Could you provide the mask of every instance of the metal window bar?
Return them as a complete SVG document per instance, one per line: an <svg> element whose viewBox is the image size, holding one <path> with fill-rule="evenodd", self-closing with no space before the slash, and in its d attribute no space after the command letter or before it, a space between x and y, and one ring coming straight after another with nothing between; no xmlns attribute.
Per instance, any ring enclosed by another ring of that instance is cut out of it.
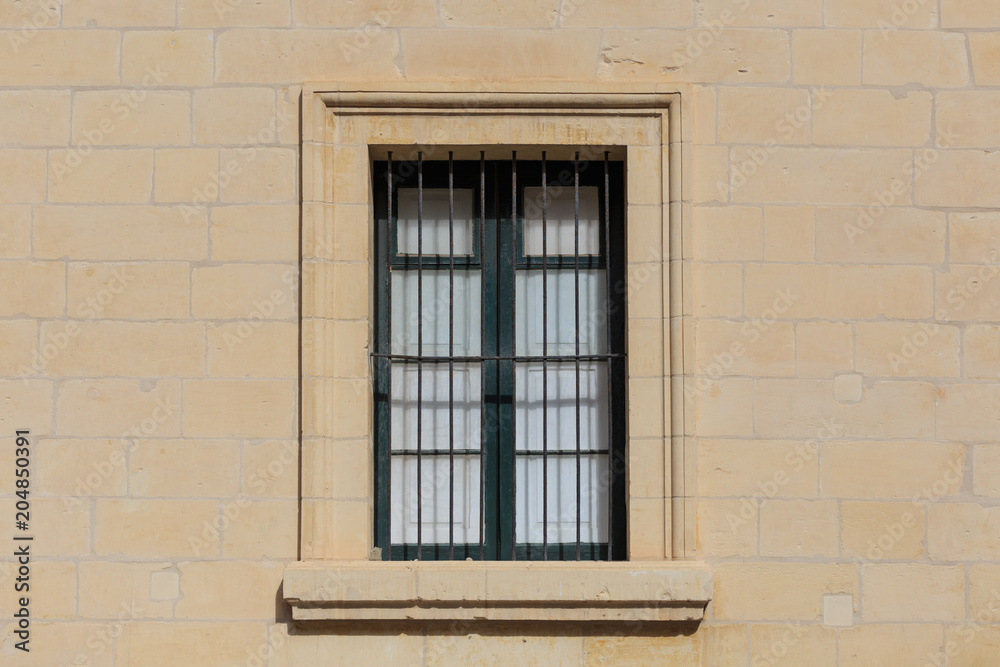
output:
<svg viewBox="0 0 1000 667"><path fill-rule="evenodd" d="M542 560L549 559L548 474L549 456L575 457L576 489L575 559L582 559L582 456L608 455L608 481L614 480L614 421L609 410L607 449L583 448L581 438L581 361L604 362L607 366L608 400L613 396L613 365L626 354L613 352L612 326L606 326L606 352L581 354L580 248L581 177L580 152L575 152L573 161L574 248L572 262L574 277L574 354L548 354L548 278L550 259L548 252L548 187L546 151L541 152L541 193L542 355L504 354L455 355L455 228L455 168L452 150L448 157L448 221L449 339L447 356L423 355L424 185L423 152L417 151L417 260L417 355L393 353L390 322L385 323L390 349L386 352L373 352L371 356L386 359L389 379L393 362L414 363L417 367L416 426L416 451L391 452L391 430L386 436L390 465L392 456L416 457L417 498L416 559L423 559L423 457L448 455L449 468L448 525L448 558L455 558L455 456L480 456L480 492L479 559L486 559L487 476L487 446L481 438L479 449L455 448L454 363L482 363L492 361L512 363L511 422L516 431L516 366L520 363L542 363L542 448L512 449L515 471L517 456L542 456ZM548 440L548 364L573 361L575 374L575 449L550 450ZM448 363L448 448L425 448L423 441L423 363ZM604 151L603 206L597 213L598 225L604 225L604 259L607 317L615 307L612 291L610 213L611 188L610 153ZM511 285L516 284L518 261L518 228L517 155L512 150L511 161L510 231L514 256L511 266ZM480 256L486 261L487 216L485 151L480 151L479 172L479 248ZM387 272L392 269L394 237L392 229L394 176L391 151L386 174L389 233L386 238ZM607 559L613 558L615 493L608 488ZM511 477L510 499L515 533L517 529L517 474ZM391 510L385 519L386 559L392 559ZM511 309L511 346L517 347L516 306ZM481 300L481 340L485 339L487 299ZM486 409L481 409L480 435L484 435L488 426ZM510 559L518 558L516 536L510 536ZM592 256L587 257L587 268L598 268ZM569 268L566 258L559 256L558 267ZM595 555L596 543L587 543L588 554ZM391 313L391 287L385 295ZM532 267L525 247L525 268ZM384 472L391 481L391 464ZM526 550L527 558L532 559L532 548Z"/></svg>
<svg viewBox="0 0 1000 667"><path fill-rule="evenodd" d="M612 279L610 259L611 255L610 218L610 174L609 151L604 151L604 204L603 217L605 237L606 317L606 352L611 353L612 345L610 317L613 310L612 293ZM609 413L607 446L608 462L608 560L613 560L614 498L613 490L611 486L613 478L614 454L612 450L612 444L614 440L614 425ZM609 356L606 371L608 386L608 400L613 394L612 365L613 361Z"/></svg>
<svg viewBox="0 0 1000 667"><path fill-rule="evenodd" d="M576 560L580 561L581 553L581 517L582 513L581 502L581 459L580 424L581 420L580 363L580 296L579 273L579 188L580 184L579 163L579 152L576 152L573 160L574 172L574 278L575 300L575 379L576 401L575 405L576 465Z"/></svg>
<svg viewBox="0 0 1000 667"><path fill-rule="evenodd" d="M485 560L485 540L486 494L485 486L486 454L486 411L485 406L481 406L480 445L480 518L480 560ZM486 216L485 175L485 151L480 151L480 158L480 256L485 263ZM480 345L485 344L486 300L481 298L480 329ZM485 377L483 365L480 361L481 374ZM485 280L485 271L482 279Z"/></svg>
<svg viewBox="0 0 1000 667"><path fill-rule="evenodd" d="M517 229L518 225L517 206L517 166L516 151L512 151L511 184L511 225L513 240L512 245L514 260L511 264L511 285L516 285L517 259ZM516 560L517 492L516 476L517 460L516 446L511 453L512 459L512 496L514 500L512 507L512 520L513 534L510 539L511 549L511 560ZM516 360L512 369L511 416L512 432L516 433L517 426L516 421ZM516 325L516 305L511 311L511 341L512 347L516 347L517 332Z"/></svg>
<svg viewBox="0 0 1000 667"><path fill-rule="evenodd" d="M625 353L608 353L572 355L547 355L543 356L533 355L487 355L465 356L457 355L453 357L445 356L423 355L424 356L374 352L370 355L377 358L390 358L397 361L405 361L416 362L421 361L429 363L445 363L452 361L459 363L475 363L485 361L510 361L521 363L544 361L553 363L562 362L571 362L576 360L585 361L603 361L613 358L625 358Z"/></svg>
<svg viewBox="0 0 1000 667"><path fill-rule="evenodd" d="M387 180L387 227L390 232L386 234L386 269L387 273L391 272L392 240L393 182L393 175L392 152L388 151ZM392 560L391 547L391 509L386 514L385 542L386 560ZM391 470L392 450L391 427L387 434L388 464L386 468L387 483L391 486ZM389 348L391 353L392 345L391 316L384 322L388 332ZM386 362L390 386L392 374L392 356ZM391 284L387 293L388 312L391 313ZM388 395L391 397L391 390Z"/></svg>
<svg viewBox="0 0 1000 667"><path fill-rule="evenodd" d="M454 559L454 258L454 175L453 152L449 150L448 167L449 230L449 381L449 560Z"/></svg>
<svg viewBox="0 0 1000 667"><path fill-rule="evenodd" d="M542 459L543 469L543 560L548 560L548 416L548 368L547 364L548 348L547 344L548 336L547 263L547 173L546 152L542 151L542 240L543 326L542 336L543 346L543 358L542 362L543 374L543 423L542 436L543 454Z"/></svg>
<svg viewBox="0 0 1000 667"><path fill-rule="evenodd" d="M421 454L422 446L422 379L423 307L422 273L423 269L422 244L422 231L423 181L423 161L422 152L418 152L418 186L417 209L418 265L418 312L417 335L418 340L417 351L417 423L416 427L417 461L417 487L417 561L422 558L422 498L423 494L422 475L422 458Z"/></svg>
<svg viewBox="0 0 1000 667"><path fill-rule="evenodd" d="M452 450L447 448L433 449L424 448L422 452L423 456L446 456L450 454ZM577 451L573 450L562 451L560 450L549 450L547 455L552 457L565 456L575 456ZM468 449L456 448L454 451L455 455L460 456L474 454L478 454L480 450L476 449ZM601 455L606 454L606 450L602 449L581 449L581 453L585 455ZM540 449L528 449L526 450L521 450L521 456L527 456L540 455L545 452ZM416 451L404 450L402 451L394 452L394 456L416 456Z"/></svg>

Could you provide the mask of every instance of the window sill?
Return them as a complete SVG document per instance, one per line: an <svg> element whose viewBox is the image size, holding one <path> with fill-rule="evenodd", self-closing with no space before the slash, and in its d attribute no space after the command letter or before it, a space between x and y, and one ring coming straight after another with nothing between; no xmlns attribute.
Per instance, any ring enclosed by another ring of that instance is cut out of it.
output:
<svg viewBox="0 0 1000 667"><path fill-rule="evenodd" d="M293 619L301 621L394 620L443 621L462 620L519 621L700 621L712 593L712 574L707 564L689 561L588 562L426 561L383 562L326 560L298 562L287 567L284 573L284 599L291 605Z"/></svg>

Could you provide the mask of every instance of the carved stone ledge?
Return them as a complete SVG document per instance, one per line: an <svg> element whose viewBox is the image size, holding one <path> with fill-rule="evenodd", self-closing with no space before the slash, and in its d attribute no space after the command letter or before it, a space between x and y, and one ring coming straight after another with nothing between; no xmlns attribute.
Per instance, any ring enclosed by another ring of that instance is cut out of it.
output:
<svg viewBox="0 0 1000 667"><path fill-rule="evenodd" d="M300 621L392 620L577 621L700 621L712 594L712 574L707 564L688 561L590 562L549 562L471 561L425 562L337 561L304 561L286 567L283 586L285 600L291 605L293 618Z"/></svg>

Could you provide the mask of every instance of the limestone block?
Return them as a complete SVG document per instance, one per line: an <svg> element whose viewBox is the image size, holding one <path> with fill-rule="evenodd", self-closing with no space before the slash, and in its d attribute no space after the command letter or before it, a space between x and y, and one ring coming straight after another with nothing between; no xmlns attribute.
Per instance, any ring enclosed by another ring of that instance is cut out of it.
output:
<svg viewBox="0 0 1000 667"><path fill-rule="evenodd" d="M911 563L892 564L864 564L861 568L864 591L862 603L862 617L865 622L932 621L951 621L962 620L965 615L965 580L963 568L956 566L941 566Z"/></svg>

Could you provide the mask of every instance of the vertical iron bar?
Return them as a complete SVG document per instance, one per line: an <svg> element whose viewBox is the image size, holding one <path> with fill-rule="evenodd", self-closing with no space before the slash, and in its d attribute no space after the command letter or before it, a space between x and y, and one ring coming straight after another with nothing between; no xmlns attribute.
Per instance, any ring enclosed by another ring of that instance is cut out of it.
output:
<svg viewBox="0 0 1000 667"><path fill-rule="evenodd" d="M392 291L391 278L392 250L392 238L394 233L392 204L393 198L392 151L388 151L387 176L387 201L386 266L386 274L389 285L386 291L387 311L390 315L386 319L385 325L388 333L389 349L390 356L387 360L388 386L387 398L389 402L390 420L390 427L386 429L387 453L388 463L386 473L387 485L389 489L389 506L384 509L386 516L386 533L385 538L386 560L391 560L391 535L392 497L391 490L392 440L391 436L392 366L391 295Z"/></svg>
<svg viewBox="0 0 1000 667"><path fill-rule="evenodd" d="M510 224L513 236L513 240L511 244L514 254L514 261L509 265L513 279L510 284L514 287L514 307L510 309L510 330L512 347L517 351L517 196L517 151L511 151L510 161ZM514 510L512 514L514 518L513 526L514 532L510 540L510 560L517 560L517 445L511 448L514 459L514 473L511 477L513 487ZM513 390L510 395L510 420L515 444L517 440L517 361L511 363L511 373L513 381Z"/></svg>
<svg viewBox="0 0 1000 667"><path fill-rule="evenodd" d="M481 390L480 460L480 561L485 559L484 539L485 535L486 505L485 474L486 462L486 407L485 402L486 392ZM485 249L486 227L485 181L485 151L481 151L480 170L480 265L481 285L485 283ZM486 301L482 296L482 285L481 288L481 323L480 354L482 355L486 339L485 321L486 323L485 308ZM480 362L481 388L486 377L485 363Z"/></svg>
<svg viewBox="0 0 1000 667"><path fill-rule="evenodd" d="M512 186L511 215L513 260L512 265L512 285L514 289L514 301L511 316L512 347L516 350L516 270L518 253L517 242L517 172L516 151L512 151ZM516 474L517 467L516 444L512 449L513 463L512 488L513 508L512 514L513 518L512 526L514 533L511 537L511 560L516 560L517 503ZM516 416L516 374L517 364L515 360L512 370L511 415L515 444L517 427Z"/></svg>
<svg viewBox="0 0 1000 667"><path fill-rule="evenodd" d="M449 559L454 559L454 394L454 379L453 374L454 366L454 218L453 183L453 152L449 150L448 177L449 215L449 484Z"/></svg>
<svg viewBox="0 0 1000 667"><path fill-rule="evenodd" d="M422 544L422 459L421 455L422 445L422 340L423 336L422 327L422 203L423 188L422 152L418 152L418 186L417 219L418 225L418 329L417 368L418 372L417 403L417 527L417 559L421 560Z"/></svg>
<svg viewBox="0 0 1000 667"><path fill-rule="evenodd" d="M547 533L548 529L547 512L547 464L548 460L547 439L547 336L548 332L547 323L547 183L546 152L542 151L542 238L543 318L543 436L542 440L543 452L543 560L548 560L547 551Z"/></svg>
<svg viewBox="0 0 1000 667"><path fill-rule="evenodd" d="M579 152L576 152L574 158L574 233L575 237L574 246L575 311L575 364L576 398L575 406L576 412L576 502L577 511L576 522L576 560L581 560L581 444L580 440L581 428L580 361L580 324L579 245Z"/></svg>
<svg viewBox="0 0 1000 667"><path fill-rule="evenodd" d="M608 356L606 364L606 369L608 388L607 396L608 414L608 440L607 444L608 452L608 526L607 530L608 542L608 560L613 560L613 540L614 504L612 482L614 473L613 438L613 421L611 413L612 387L612 366L614 362L612 358L611 318L613 310L610 257L611 253L610 241L611 237L610 228L610 196L609 151L604 152L604 210L605 244L606 296L606 352Z"/></svg>

